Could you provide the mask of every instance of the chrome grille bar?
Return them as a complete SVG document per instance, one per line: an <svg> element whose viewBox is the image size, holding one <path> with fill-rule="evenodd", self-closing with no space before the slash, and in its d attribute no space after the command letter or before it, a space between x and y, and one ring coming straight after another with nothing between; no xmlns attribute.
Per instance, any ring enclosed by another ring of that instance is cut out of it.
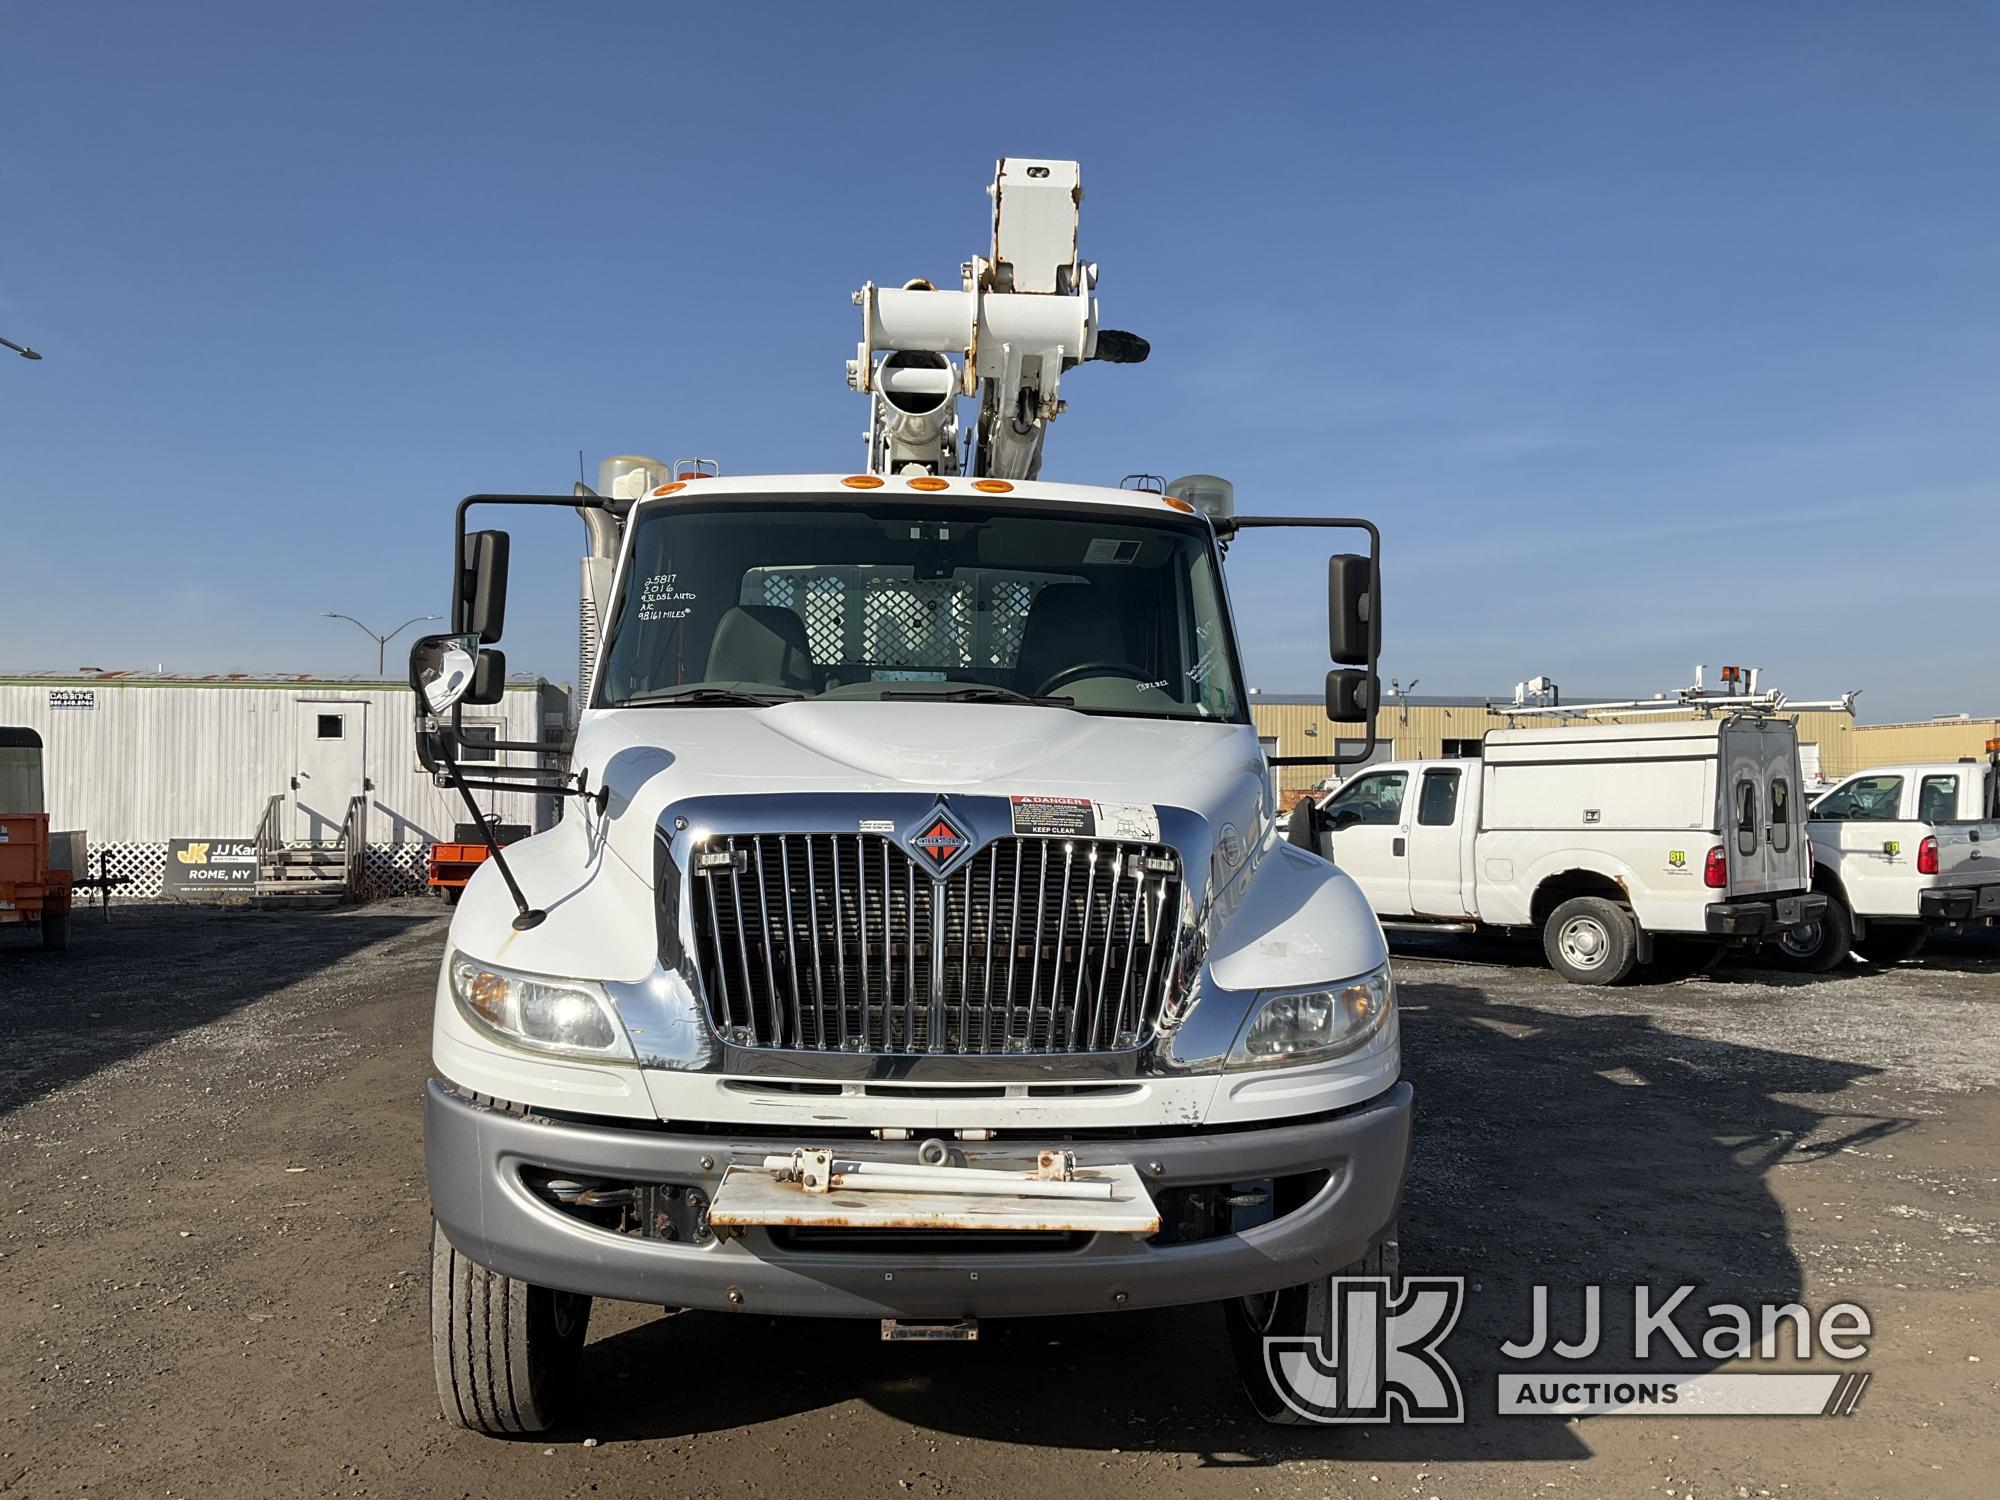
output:
<svg viewBox="0 0 2000 1500"><path fill-rule="evenodd" d="M1063 1054L1126 1049L1150 1042L1199 953L1185 929L1183 881L1171 847L1019 835L992 840L941 882L886 834L722 835L693 860L687 878L708 885L685 904L711 1021L723 1039L740 1046L879 1054Z"/></svg>

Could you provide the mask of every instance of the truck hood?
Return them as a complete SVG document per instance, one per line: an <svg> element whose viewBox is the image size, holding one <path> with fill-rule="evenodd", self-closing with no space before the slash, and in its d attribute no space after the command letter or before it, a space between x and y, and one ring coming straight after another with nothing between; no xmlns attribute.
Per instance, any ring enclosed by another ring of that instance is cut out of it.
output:
<svg viewBox="0 0 2000 1500"><path fill-rule="evenodd" d="M1271 812L1264 763L1251 725L1096 716L1030 705L848 702L801 702L765 708L661 707L590 711L579 729L571 766L608 791L605 816L608 845L626 864L651 879L653 831L669 806L692 797L787 793L938 793L1085 798L1181 807L1254 842Z"/></svg>

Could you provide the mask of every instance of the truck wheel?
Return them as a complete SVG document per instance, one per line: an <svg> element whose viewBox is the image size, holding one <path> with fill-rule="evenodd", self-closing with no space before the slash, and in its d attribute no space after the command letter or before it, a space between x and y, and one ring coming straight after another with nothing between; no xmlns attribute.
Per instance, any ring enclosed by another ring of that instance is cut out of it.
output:
<svg viewBox="0 0 2000 1500"><path fill-rule="evenodd" d="M1927 929L1920 924L1900 924L1871 922L1867 933L1854 940L1854 949L1871 962L1883 966L1898 964L1914 957L1923 947L1927 937Z"/></svg>
<svg viewBox="0 0 2000 1500"><path fill-rule="evenodd" d="M1631 914L1613 902L1602 897L1577 897L1559 904L1544 925L1544 948L1548 963L1570 983L1589 985L1612 985L1629 976L1636 959L1636 930Z"/></svg>
<svg viewBox="0 0 2000 1500"><path fill-rule="evenodd" d="M431 1313L434 1371L444 1418L472 1431L494 1436L543 1432L556 1422L569 1395L590 1316L591 1298L530 1285L485 1269L455 1250L434 1223L431 1271Z"/></svg>
<svg viewBox="0 0 2000 1500"><path fill-rule="evenodd" d="M1309 1338L1328 1348L1331 1344L1333 1304L1329 1277L1323 1276L1305 1284L1238 1299L1222 1305L1232 1353L1248 1399L1260 1418L1273 1425L1302 1425L1312 1420L1292 1408L1275 1386L1266 1362L1265 1340L1272 1337ZM1361 1259L1333 1274L1341 1276L1382 1276L1390 1279L1393 1297L1398 1280L1398 1248L1396 1227L1392 1222L1382 1242Z"/></svg>
<svg viewBox="0 0 2000 1500"><path fill-rule="evenodd" d="M43 950L55 952L66 951L69 943L71 920L71 912L67 910L58 912L44 910L41 922L41 938Z"/></svg>
<svg viewBox="0 0 2000 1500"><path fill-rule="evenodd" d="M1783 931L1771 946L1778 965L1796 972L1822 974L1831 972L1843 963L1855 941L1851 916L1841 899L1830 894L1824 916L1817 921Z"/></svg>

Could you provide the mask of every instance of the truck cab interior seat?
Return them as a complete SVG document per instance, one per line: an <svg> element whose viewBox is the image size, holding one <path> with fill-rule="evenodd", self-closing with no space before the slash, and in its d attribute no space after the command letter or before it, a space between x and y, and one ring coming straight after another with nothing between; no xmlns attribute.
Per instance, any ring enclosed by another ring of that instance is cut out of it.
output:
<svg viewBox="0 0 2000 1500"><path fill-rule="evenodd" d="M1091 584L1065 583L1046 586L1036 596L1023 627L1012 684L1017 691L1038 695L1065 668L1088 662L1126 662L1131 656L1117 613Z"/></svg>
<svg viewBox="0 0 2000 1500"><path fill-rule="evenodd" d="M811 656L805 622L799 614L787 607L770 605L739 605L730 607L717 622L704 675L704 681L757 683L816 694L823 689L823 675Z"/></svg>

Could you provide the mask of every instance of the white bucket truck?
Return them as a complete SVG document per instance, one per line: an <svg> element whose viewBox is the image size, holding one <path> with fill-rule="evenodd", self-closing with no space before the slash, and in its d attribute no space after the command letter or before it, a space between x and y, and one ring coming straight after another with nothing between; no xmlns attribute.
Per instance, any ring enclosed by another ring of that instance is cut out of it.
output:
<svg viewBox="0 0 2000 1500"><path fill-rule="evenodd" d="M1041 439L1073 365L1142 358L1144 342L1097 326L1094 268L1076 259L1076 164L1008 159L997 176L993 256L965 266L962 290L863 288L863 339L848 378L870 397L869 463L851 475L740 477L619 460L597 494L470 498L460 506L452 634L424 639L411 656L422 755L444 785L518 784L543 745L481 745L499 761L460 762L457 710L498 690L507 536L466 530L468 510L509 504L577 507L585 518L586 697L559 788L572 796L559 827L494 852L456 908L437 992L426 1132L434 1231L433 1332L438 1389L448 1419L490 1434L542 1430L563 1410L594 1297L728 1313L879 1318L886 1337L972 1337L978 1318L1221 1303L1257 1410L1290 1418L1265 1369L1265 1337L1328 1334L1330 1273L1391 1269L1413 1100L1400 1072L1395 992L1381 929L1351 879L1277 836L1222 577L1223 543L1257 525L1349 526L1370 544L1331 562L1329 713L1372 726L1380 543L1366 521L1236 517L1220 480L1104 490L1039 482ZM958 397L978 398L976 425L960 441Z"/></svg>
<svg viewBox="0 0 2000 1500"><path fill-rule="evenodd" d="M1729 947L1772 939L1815 922L1827 901L1813 890L1794 724L1763 710L1708 702L1695 690L1689 711L1707 716L1646 723L1595 722L1489 731L1477 759L1377 763L1346 780L1318 811L1325 852L1358 883L1386 927L1440 931L1527 930L1540 934L1549 964L1574 984L1614 984L1656 958L1694 968Z"/></svg>
<svg viewBox="0 0 2000 1500"><path fill-rule="evenodd" d="M1932 931L2000 921L2000 740L1988 741L1988 762L1967 761L1879 766L1862 771L1828 789L1810 805L1808 829L1817 865L1814 884L1829 900L1820 920L1787 933L1776 949L1781 963L1809 972L1829 972L1855 951L1875 963L1892 964L1914 957Z"/></svg>

